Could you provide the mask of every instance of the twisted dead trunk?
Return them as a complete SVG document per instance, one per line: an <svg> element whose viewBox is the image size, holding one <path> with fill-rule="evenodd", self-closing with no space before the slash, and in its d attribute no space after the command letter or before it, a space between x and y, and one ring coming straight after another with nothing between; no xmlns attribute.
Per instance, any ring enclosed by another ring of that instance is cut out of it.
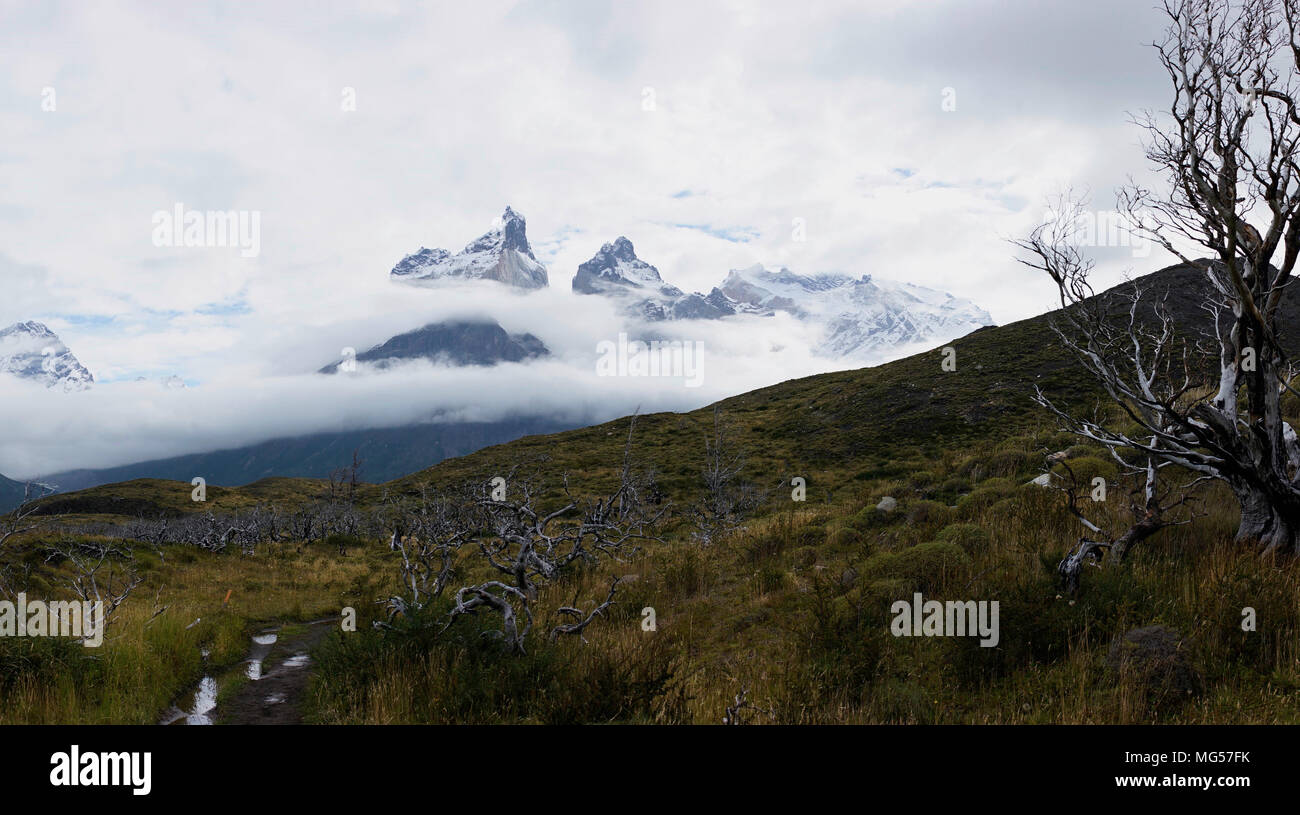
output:
<svg viewBox="0 0 1300 815"><path fill-rule="evenodd" d="M1272 489L1242 481L1231 483L1241 508L1241 517L1235 540L1244 543L1258 544L1264 554L1293 555L1300 553L1300 501L1290 489Z"/></svg>

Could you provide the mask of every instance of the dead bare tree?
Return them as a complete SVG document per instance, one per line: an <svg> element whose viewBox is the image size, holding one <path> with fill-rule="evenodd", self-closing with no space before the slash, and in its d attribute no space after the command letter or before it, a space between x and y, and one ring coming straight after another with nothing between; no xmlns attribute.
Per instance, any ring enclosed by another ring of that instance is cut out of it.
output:
<svg viewBox="0 0 1300 815"><path fill-rule="evenodd" d="M118 608L144 579L136 570L133 555L129 549L101 541L65 540L46 547L46 563L61 563L71 572L61 580L81 601L101 603L102 619L107 627Z"/></svg>
<svg viewBox="0 0 1300 815"><path fill-rule="evenodd" d="M617 585L621 578L615 578L612 582L605 600L585 615L582 610L576 607L577 600L576 595L571 605L558 608L556 614L574 618L575 622L559 624L550 631L551 640L557 639L560 634L576 635L585 643L586 641L582 634L585 629L596 617L604 614L613 603Z"/></svg>
<svg viewBox="0 0 1300 815"><path fill-rule="evenodd" d="M440 631L445 632L464 617L487 611L501 617L502 630L492 632L512 653L526 653L526 641L534 623L534 610L541 588L566 573L604 560L622 560L634 553L642 541L653 539L653 530L671 507L656 494L652 476L635 469L630 451L636 422L631 420L618 483L607 495L580 498L571 493L567 477L563 480L559 505L543 508L542 492L535 477L519 477L516 469L505 479L509 488L504 498L488 484L472 486L466 495L444 495L433 501L425 494L417 511L409 514L394 529L389 548L399 553L402 594L386 600L390 621L377 626L391 629L394 616L424 609L449 586L462 556L475 559L465 568L495 572L498 577L459 587ZM614 580L604 601L585 614L574 602L557 610L556 614L573 620L555 626L550 633L551 640L564 633L581 637L590 624L612 606L618 583Z"/></svg>
<svg viewBox="0 0 1300 815"><path fill-rule="evenodd" d="M1120 191L1120 206L1130 231L1155 242L1203 274L1215 296L1205 305L1215 317L1209 352L1218 362L1217 388L1187 376L1189 365L1173 365L1174 327L1157 313L1158 328L1138 341L1139 332L1128 331L1131 351L1118 355L1114 334L1103 333L1080 306L1093 293L1087 281L1091 265L1070 242L1075 223L1070 208L1017 244L1032 254L1026 264L1046 272L1057 285L1068 330L1060 335L1123 412L1124 422L1070 419L1072 430L1109 448L1130 450L1230 486L1242 510L1236 539L1258 543L1263 553L1296 554L1300 538L1300 449L1294 429L1283 419L1282 395L1295 392L1294 370L1281 341L1280 309L1300 252L1300 47L1296 40L1300 14L1295 0L1166 0L1167 34L1155 47L1174 95L1167 115L1144 114L1135 120L1147 136L1146 157L1169 184L1163 193L1132 185ZM1193 259L1190 246L1207 248L1210 259Z"/></svg>
<svg viewBox="0 0 1300 815"><path fill-rule="evenodd" d="M385 600L390 624L398 614L409 615L412 611L421 609L429 602L441 596L454 574L454 564L459 552L472 538L475 523L463 508L463 502L448 496L430 496L428 489L422 491L420 504L415 511L398 522L393 531L390 548L401 556L400 578L403 594L392 596Z"/></svg>
<svg viewBox="0 0 1300 815"><path fill-rule="evenodd" d="M38 516L38 500L53 492L52 488L42 484L28 483L25 487L23 501L19 506L0 517L0 548L11 539L18 540L20 535L40 529L49 518ZM0 565L0 595L12 601L29 585L33 571L32 564L26 560L11 561L6 558Z"/></svg>
<svg viewBox="0 0 1300 815"><path fill-rule="evenodd" d="M354 500L357 489L361 483L361 477L363 469L364 460L359 457L359 448L353 451L350 465L346 468L347 476L347 495L349 500Z"/></svg>
<svg viewBox="0 0 1300 815"><path fill-rule="evenodd" d="M353 451L350 464L333 470L329 474L329 495L331 501L353 501L358 487L361 483L361 477L363 470L364 460L359 457L359 448Z"/></svg>
<svg viewBox="0 0 1300 815"><path fill-rule="evenodd" d="M490 567L505 576L512 591L501 591L503 584L493 581L472 588L473 597L504 615L502 604L521 603L530 626L532 620L531 605L536 601L540 584L554 580L562 573L582 564L593 565L602 557L619 561L636 551L638 542L653 538L652 531L669 509L668 504L655 505L650 497L654 490L653 477L634 469L631 450L636 421L634 416L629 425L618 486L609 494L593 499L577 498L571 493L566 475L563 484L564 503L551 511L540 510L536 486L529 478L515 480L515 499L495 500L488 494L476 502L489 535L477 540L477 549ZM506 632L506 646L522 654L527 627L522 631ZM558 627L558 633L581 633L597 612L577 624ZM447 624L478 605L462 610L458 595L458 605ZM612 603L617 579L599 613ZM483 594L490 589L497 589L490 600ZM517 616L512 612L507 622Z"/></svg>
<svg viewBox="0 0 1300 815"><path fill-rule="evenodd" d="M705 465L702 471L703 495L690 509L695 525L693 536L701 543L707 545L719 541L740 527L746 517L763 502L766 496L755 484L744 479L741 475L746 463L745 450L736 442L732 425L722 414L720 408L714 407L712 429L705 440Z"/></svg>
<svg viewBox="0 0 1300 815"><path fill-rule="evenodd" d="M502 616L503 631L487 633L501 638L510 650L521 654L525 653L524 644L533 624L533 617L529 598L516 587L497 581L488 581L480 584L460 588L455 597L455 604L443 627L444 631L462 616L475 613L480 607L486 607ZM516 603L522 611L524 622L520 628Z"/></svg>
<svg viewBox="0 0 1300 815"><path fill-rule="evenodd" d="M11 538L36 529L41 525L42 519L38 517L38 500L53 492L44 485L29 483L25 487L23 501L18 507L0 517L0 546L2 546Z"/></svg>
<svg viewBox="0 0 1300 815"><path fill-rule="evenodd" d="M1128 492L1127 522L1119 535L1109 532L1090 517L1081 506L1085 493L1108 488L1108 483L1083 485L1066 459L1055 462L1065 473L1058 479L1049 479L1049 486L1063 493L1068 510L1088 531L1060 562L1057 571L1067 592L1074 593L1078 589L1082 568L1085 564L1114 566L1122 563L1131 548L1166 528L1186 524L1192 520L1195 495L1190 484L1171 485L1161 478L1161 469L1170 465L1158 462L1151 456L1143 457L1143 464L1133 464L1123 459L1118 451L1111 451L1121 468L1121 478L1126 478L1133 484Z"/></svg>
<svg viewBox="0 0 1300 815"><path fill-rule="evenodd" d="M722 724L735 726L745 724L747 716L742 715L749 711L765 715L770 720L775 720L775 712L771 709L757 706L749 697L749 688L746 684L741 689L739 693L735 694L733 703L726 706L722 720Z"/></svg>

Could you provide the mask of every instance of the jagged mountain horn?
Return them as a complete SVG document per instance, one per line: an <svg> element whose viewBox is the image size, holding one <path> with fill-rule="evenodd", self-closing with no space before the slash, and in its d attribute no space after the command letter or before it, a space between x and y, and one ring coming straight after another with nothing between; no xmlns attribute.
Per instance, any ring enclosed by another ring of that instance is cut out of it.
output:
<svg viewBox="0 0 1300 815"><path fill-rule="evenodd" d="M625 292L631 289L644 289L663 293L681 295L680 290L664 284L657 268L637 257L632 242L621 235L615 241L604 244L591 259L580 265L572 281L572 288L575 293L590 294Z"/></svg>
<svg viewBox="0 0 1300 815"><path fill-rule="evenodd" d="M444 249L421 248L418 252L405 257L391 270L390 277L404 282L431 283L447 279L475 279L492 280L521 289L538 289L548 285L548 276L545 268L535 257L527 238L525 218L508 206L499 221L487 232L466 246L461 252L454 254Z"/></svg>

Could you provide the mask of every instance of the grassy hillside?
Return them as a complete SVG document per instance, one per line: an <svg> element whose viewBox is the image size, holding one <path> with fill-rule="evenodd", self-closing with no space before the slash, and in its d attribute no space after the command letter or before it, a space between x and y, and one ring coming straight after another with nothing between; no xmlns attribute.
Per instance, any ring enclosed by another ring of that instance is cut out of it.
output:
<svg viewBox="0 0 1300 815"><path fill-rule="evenodd" d="M1086 480L1097 474L1112 483L1112 499L1087 506L1094 521L1109 529L1125 523L1125 484L1105 455L1062 432L1029 398L1035 384L1063 403L1090 409L1097 396L1041 317L977 332L954 342L958 368L944 372L939 349L879 367L794 380L726 400L717 406L746 453L742 476L767 489L767 499L734 533L707 547L694 540L688 506L698 498L713 410L639 416L632 449L637 460L651 468L675 511L636 555L575 569L543 588L537 602L539 633L562 620L560 606L590 607L621 577L615 604L579 638L534 636L526 656L510 655L484 634L499 626L496 618L471 618L442 633L448 597L384 635L370 628L381 600L397 589L397 557L379 536L311 545L293 541L263 544L254 553L164 552L166 568L152 569L119 629L123 660L97 668L90 681L69 683L28 656L22 676L0 690L8 721L119 720L181 692L194 673L148 670L151 683L125 682L119 674L159 649L179 659L220 632L182 636L179 624L203 608L241 620L300 619L349 604L361 615L357 632L333 634L320 648L306 715L318 722L718 722L741 693L745 721L797 723L923 723L1300 722L1300 568L1267 562L1232 543L1237 507L1222 487L1202 487L1192 522L1164 532L1135 550L1121 570L1087 570L1077 596L1064 595L1054 567L1083 531L1056 492L1027 484L1057 451ZM626 420L494 446L358 493L357 504L374 510L384 499L506 475L516 467L536 475L554 502L566 473L575 494L606 490L615 482L629 426ZM94 519L320 501L326 483L277 478L239 489L209 489L209 504L195 505L186 482L135 481L46 499L45 510ZM990 649L964 637L897 637L890 635L891 604L918 591L927 599L998 601L1001 641ZM1137 671L1121 660L1126 633L1151 626L1172 632L1163 672ZM1199 314L1195 275L1177 267L1148 280L1175 291L1169 302L1192 328ZM461 550L454 565L458 586L490 576L476 552ZM184 612L167 611L152 625L177 634L179 644L147 630L150 607L170 600ZM789 482L796 475L808 480L806 501L794 501ZM228 585L240 589L230 610L218 602ZM643 610L653 608L658 628L643 629ZM1245 609L1257 616L1257 626L1242 628Z"/></svg>

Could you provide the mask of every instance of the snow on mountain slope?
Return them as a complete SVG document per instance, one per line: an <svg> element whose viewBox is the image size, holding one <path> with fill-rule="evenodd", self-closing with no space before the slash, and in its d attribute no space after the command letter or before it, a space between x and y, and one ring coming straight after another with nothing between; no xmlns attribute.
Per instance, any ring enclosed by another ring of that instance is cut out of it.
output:
<svg viewBox="0 0 1300 815"><path fill-rule="evenodd" d="M21 378L40 382L51 388L60 388L66 391L78 391L88 389L94 382L93 376L79 361L53 331L40 322L29 321L12 325L0 331L0 372Z"/></svg>
<svg viewBox="0 0 1300 815"><path fill-rule="evenodd" d="M667 296L681 296L681 290L664 283L657 269L636 256L633 245L626 237L620 236L615 241L604 244L592 259L580 265L571 285L575 292L586 294L607 293L625 293L642 290L661 293Z"/></svg>
<svg viewBox="0 0 1300 815"><path fill-rule="evenodd" d="M427 283L449 278L488 279L525 289L537 289L549 285L546 269L534 256L526 236L526 220L507 206L499 222L489 231L453 255L448 250L421 248L417 253L404 257L391 271L391 278L405 282Z"/></svg>
<svg viewBox="0 0 1300 815"><path fill-rule="evenodd" d="M842 275L800 275L783 268L773 272L759 265L741 270L732 270L720 288L729 299L752 307L786 311L802 319L818 322L826 328L816 351L824 356L866 358L896 346L952 339L993 323L990 314L970 301L914 284L875 279L871 274L855 278Z"/></svg>
<svg viewBox="0 0 1300 815"><path fill-rule="evenodd" d="M697 293L686 294L680 289L663 281L657 269L636 256L632 242L621 236L612 242L604 244L592 258L580 266L572 282L573 292L581 294L597 294L621 300L626 315L652 322L675 319L714 319L752 310L748 306L731 300L715 287L708 295Z"/></svg>
<svg viewBox="0 0 1300 815"><path fill-rule="evenodd" d="M922 286L875 279L869 274L856 279L845 275L800 275L783 268L772 272L761 265L731 271L721 285L707 294L688 294L664 281L655 267L637 257L630 240L623 237L605 245L579 268L571 284L575 293L600 295L620 301L625 315L650 322L686 319L718 319L741 314L770 315L780 310L823 328L822 339L813 351L830 358L874 359L894 347L954 338L993 323L988 313L969 301Z"/></svg>

